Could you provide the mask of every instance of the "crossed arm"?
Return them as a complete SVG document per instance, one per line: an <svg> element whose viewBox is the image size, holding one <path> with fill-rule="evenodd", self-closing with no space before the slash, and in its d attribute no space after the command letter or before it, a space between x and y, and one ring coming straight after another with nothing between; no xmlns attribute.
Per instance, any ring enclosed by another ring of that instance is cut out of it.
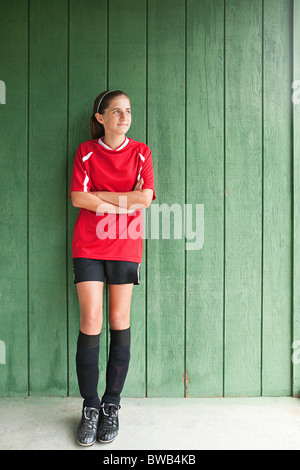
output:
<svg viewBox="0 0 300 470"><path fill-rule="evenodd" d="M71 191L71 197L72 203L74 207L84 208L95 212L127 214L135 212L137 209L149 207L151 203L153 194L153 190L147 189L142 190L143 180L141 179L135 186L134 190L129 192L115 192L103 191L91 192Z"/></svg>

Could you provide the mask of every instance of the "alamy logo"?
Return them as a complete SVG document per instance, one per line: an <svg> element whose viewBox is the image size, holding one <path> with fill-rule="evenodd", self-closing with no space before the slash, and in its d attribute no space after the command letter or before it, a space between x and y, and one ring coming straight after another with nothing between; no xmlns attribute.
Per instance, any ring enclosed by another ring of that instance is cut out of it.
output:
<svg viewBox="0 0 300 470"><path fill-rule="evenodd" d="M6 104L6 87L4 81L0 80L0 104Z"/></svg>
<svg viewBox="0 0 300 470"><path fill-rule="evenodd" d="M292 95L292 102L295 104L300 104L300 80L295 80L292 84L292 88L296 90L295 91Z"/></svg>
<svg viewBox="0 0 300 470"><path fill-rule="evenodd" d="M300 340L295 340L292 344L292 349L294 349L294 351L292 355L292 360L293 364L298 365L300 362Z"/></svg>
<svg viewBox="0 0 300 470"><path fill-rule="evenodd" d="M0 339L0 364L6 364L6 349L4 341L1 341Z"/></svg>
<svg viewBox="0 0 300 470"><path fill-rule="evenodd" d="M118 228L117 225L117 216L114 210L114 206L110 206L112 211L99 221L96 227L96 234L99 239L125 239L130 238L134 240L140 238L146 238L157 239L161 238L170 240L181 239L185 236L185 250L198 250L202 249L204 242L204 204L184 204L183 208L179 203L174 203L171 207L164 203L151 206L150 210L151 226L150 237L148 236L147 219L146 217L146 226L143 222L143 215L140 209L138 216L134 211L127 215L132 216L137 215L127 227L127 217L123 218L119 218ZM127 196L119 196L120 207L126 207L126 202ZM97 216L101 216L106 213L106 209L101 210L101 204L96 213ZM173 225L173 233L171 233L171 226Z"/></svg>

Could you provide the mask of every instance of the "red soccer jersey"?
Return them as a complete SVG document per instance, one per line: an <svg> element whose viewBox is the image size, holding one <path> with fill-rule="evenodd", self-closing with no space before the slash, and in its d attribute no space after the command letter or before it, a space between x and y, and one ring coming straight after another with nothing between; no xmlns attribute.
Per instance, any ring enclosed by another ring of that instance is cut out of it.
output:
<svg viewBox="0 0 300 470"><path fill-rule="evenodd" d="M69 198L72 191L92 192L97 191L124 192L132 191L138 179L143 178L144 182L142 189L153 189L153 200L156 199L154 184L153 164L150 148L145 144L126 137L122 145L114 150L100 139L91 139L79 145L75 157L71 180ZM81 208L74 228L72 244L72 258L79 257L97 259L131 261L141 263L143 251L143 209L139 209L131 214L101 214Z"/></svg>

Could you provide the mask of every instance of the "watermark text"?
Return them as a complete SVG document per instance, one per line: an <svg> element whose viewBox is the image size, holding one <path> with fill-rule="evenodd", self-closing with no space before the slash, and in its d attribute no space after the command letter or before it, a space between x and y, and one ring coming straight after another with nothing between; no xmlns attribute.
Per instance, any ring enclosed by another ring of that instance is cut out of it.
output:
<svg viewBox="0 0 300 470"><path fill-rule="evenodd" d="M0 341L0 364L6 364L6 349L5 342L1 340Z"/></svg>
<svg viewBox="0 0 300 470"><path fill-rule="evenodd" d="M132 216L132 221L128 222L127 217L116 217L120 214L116 213L117 206L112 205L108 208L106 204L103 210L99 207L96 213L97 216L107 215L101 218L96 227L96 234L99 239L125 239L129 238L134 240L138 238L149 239L179 240L185 237L186 241L185 246L185 250L199 250L203 247L204 241L204 204L183 204L175 203L170 206L164 203L151 205L147 210L150 211L151 230L149 235L146 216L146 224L143 223L143 209L137 209L131 212L127 213L128 216ZM122 203L121 207L125 208L124 199L127 196L120 196Z"/></svg>
<svg viewBox="0 0 300 470"><path fill-rule="evenodd" d="M6 104L6 89L5 82L1 80L0 81L0 104Z"/></svg>

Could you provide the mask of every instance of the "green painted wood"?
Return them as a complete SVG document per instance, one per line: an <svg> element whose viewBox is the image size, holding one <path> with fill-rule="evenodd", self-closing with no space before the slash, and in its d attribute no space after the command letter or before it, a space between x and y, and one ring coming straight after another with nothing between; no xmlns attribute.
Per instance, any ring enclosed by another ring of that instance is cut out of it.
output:
<svg viewBox="0 0 300 470"><path fill-rule="evenodd" d="M293 226L294 230L293 237L293 326L293 348L290 350L293 358L293 395L299 397L300 395L300 302L300 220L299 216L300 210L300 165L299 161L300 151L300 0L293 0L293 36L292 40L293 48L293 83L295 88L291 90L293 97L293 172Z"/></svg>
<svg viewBox="0 0 300 470"><path fill-rule="evenodd" d="M69 14L69 97L68 120L68 175L65 194L65 201L67 198L68 222L68 318L69 366L69 395L74 396L79 396L75 360L80 317L80 311L76 287L73 283L73 274L71 245L74 226L80 209L73 208L69 195L71 176L76 149L80 143L90 139L89 130L89 121L92 114L94 100L98 94L107 89L107 0L71 0ZM103 325L100 339L99 362L99 394L104 393L105 376L107 359L107 292L105 283L103 291Z"/></svg>
<svg viewBox="0 0 300 470"><path fill-rule="evenodd" d="M224 395L229 396L259 396L261 392L261 295L262 265L262 62L261 57L262 35L262 7L261 0L245 1L227 0L225 15L225 174L226 203L225 210L225 323L224 327L225 345L225 378Z"/></svg>
<svg viewBox="0 0 300 470"><path fill-rule="evenodd" d="M29 123L29 178L28 182L29 200L29 316L30 336L29 340L30 350L30 394L65 395L67 391L67 316L66 293L66 188L67 112L67 40L68 4L67 0L54 0L50 3L31 0L30 4L29 103L30 110Z"/></svg>
<svg viewBox="0 0 300 470"><path fill-rule="evenodd" d="M185 3L180 0L170 1L148 0L148 143L154 156L154 172L156 179L156 191L158 196L151 206L151 217L149 223L150 234L155 225L154 208L159 204L166 208L165 215L159 217L166 222L170 221L170 237L163 228L161 221L159 229L160 238L155 240L152 236L148 239L147 266L147 393L149 397L160 396L184 396L184 359L185 349L184 338L185 316L185 255L184 250L185 242L182 228L179 240L174 238L174 215L169 215L169 210L175 203L176 217L179 212L179 222L183 228L183 209L185 201L185 59ZM163 231L167 239L162 238Z"/></svg>
<svg viewBox="0 0 300 470"><path fill-rule="evenodd" d="M68 195L73 161L78 144L89 138L88 126L94 97L106 88L122 88L132 97L133 124L128 136L148 143L152 150L157 198L148 210L148 237L145 241L141 285L134 288L132 304L132 357L123 396L217 396L300 395L299 233L300 139L300 104L291 102L292 83L300 79L300 0L215 0L157 1L55 0L50 6L38 0L5 1L1 4L0 35L2 40L0 80L6 83L7 103L0 105L0 119L2 206L0 233L3 246L0 267L0 339L6 347L6 364L0 364L0 395L28 394L42 395L79 395L75 367L75 354L79 323L79 308L73 278L71 251L72 233L78 210L72 207ZM193 205L193 231L196 227L196 204L204 204L204 244L200 250L187 251L183 224L184 203ZM103 390L109 342L106 314L100 344L100 369L99 394ZM179 239L174 239L175 216L160 215L159 239L153 238L157 219L155 209L167 209L173 207L182 223ZM170 218L170 237L164 240L162 222ZM108 286L104 286L104 313L108 312Z"/></svg>
<svg viewBox="0 0 300 470"><path fill-rule="evenodd" d="M262 346L262 395L269 396L289 396L291 392L291 366L292 298L292 206L291 191L292 139L291 130L292 126L291 103L291 60L290 49L291 15L290 0L264 0L264 34L263 51L264 55L263 86L263 267L263 301Z"/></svg>
<svg viewBox="0 0 300 470"><path fill-rule="evenodd" d="M109 50L108 65L109 89L121 89L129 95L131 101L132 115L132 124L127 136L139 141L146 142L146 31L146 1L134 0L127 2L120 0L115 0L109 4ZM144 248L141 269L141 284L133 288L131 307L131 356L130 365L123 392L123 396L143 397L146 393L146 349L145 345L146 331L146 291L147 241L144 239ZM143 210L144 223L146 226L147 210Z"/></svg>
<svg viewBox="0 0 300 470"><path fill-rule="evenodd" d="M1 318L0 331L1 350L0 357L0 395L28 394L27 315L28 311L27 286L27 162L28 70L28 9L27 0L6 0L1 3L0 28L0 62L1 66L0 79L5 85L6 104L0 104L0 119L1 165L0 177L1 193L1 214L0 233L1 245L0 268L0 314Z"/></svg>
<svg viewBox="0 0 300 470"><path fill-rule="evenodd" d="M223 78L224 60L224 0L189 0L187 6L187 131L186 135L187 151L187 203L193 206L193 227L195 231L196 224L197 204L204 204L204 242L202 247L197 241L200 237L200 230L191 247L194 249L186 251L186 280L186 396L223 396L223 274L224 180L224 82Z"/></svg>

